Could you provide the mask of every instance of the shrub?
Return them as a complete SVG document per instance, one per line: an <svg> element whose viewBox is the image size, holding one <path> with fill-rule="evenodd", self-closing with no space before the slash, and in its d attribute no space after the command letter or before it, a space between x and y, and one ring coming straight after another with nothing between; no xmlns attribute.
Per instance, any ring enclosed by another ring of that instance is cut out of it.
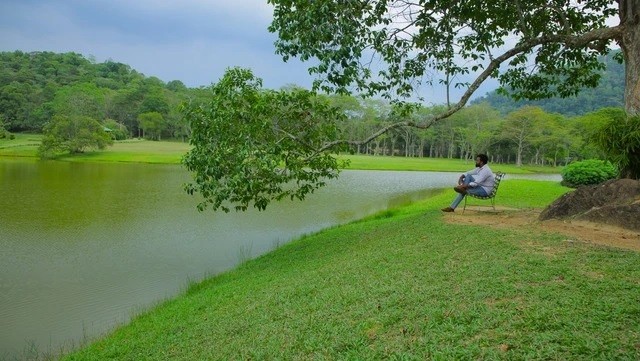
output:
<svg viewBox="0 0 640 361"><path fill-rule="evenodd" d="M616 178L618 174L616 167L611 162L595 159L591 159L572 163L564 167L562 171L563 185L574 188L585 185L592 185L601 183L610 179Z"/></svg>
<svg viewBox="0 0 640 361"><path fill-rule="evenodd" d="M617 112L611 112L610 121L593 135L593 141L604 153L607 159L617 166L620 172L622 178L640 179L640 116L627 117L623 111Z"/></svg>

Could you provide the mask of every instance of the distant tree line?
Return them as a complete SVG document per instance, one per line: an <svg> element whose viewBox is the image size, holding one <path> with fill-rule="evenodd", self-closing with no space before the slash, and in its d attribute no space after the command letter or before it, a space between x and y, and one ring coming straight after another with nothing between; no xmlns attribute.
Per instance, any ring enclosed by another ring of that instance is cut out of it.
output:
<svg viewBox="0 0 640 361"><path fill-rule="evenodd" d="M605 124L619 114L624 114L623 108L603 108L593 112L578 116L567 116L556 113L550 113L539 107L531 106L523 106L504 115L487 103L481 103L466 107L446 120L441 121L425 130L411 127L399 128L388 133L363 146L351 149L353 153L359 154L472 159L478 152L487 153L492 162L559 166L574 160L605 157L601 149L594 145L594 139ZM342 130L347 139L357 139L397 120L394 110L389 104L378 100L367 100L359 101L353 97L333 96L332 103L342 108L347 117ZM412 115L416 122L427 119L434 113L442 111L442 106L420 109Z"/></svg>
<svg viewBox="0 0 640 361"><path fill-rule="evenodd" d="M59 135L47 139L50 150L81 151L90 144L100 149L105 146L103 129L111 139L120 140L136 136L154 140L170 138L186 141L191 135L190 126L178 109L181 103L201 104L211 101L211 88L187 88L179 79L166 83L155 77L147 77L125 64L109 61L98 63L75 53L25 52L0 52L0 132L42 132ZM552 99L535 103L517 103L492 93L450 117L425 130L416 128L398 128L349 151L359 154L472 159L479 152L487 153L492 161L517 164L562 165L573 160L604 156L593 144L594 134L622 107L622 67L609 58L607 70L603 72L601 86L581 93L570 106L554 106L569 99ZM361 99L353 96L321 95L346 115L339 129L347 139L358 139L402 118L387 101L376 99ZM418 122L442 111L444 105L420 109L410 115ZM91 136L87 135L84 141L64 139L64 134L78 134L81 127L93 129ZM299 88L291 86L284 89L295 93Z"/></svg>

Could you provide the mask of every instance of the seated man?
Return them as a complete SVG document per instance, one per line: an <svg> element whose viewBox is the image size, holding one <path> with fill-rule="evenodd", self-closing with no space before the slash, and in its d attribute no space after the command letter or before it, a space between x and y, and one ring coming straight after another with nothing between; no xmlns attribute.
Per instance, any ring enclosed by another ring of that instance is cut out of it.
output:
<svg viewBox="0 0 640 361"><path fill-rule="evenodd" d="M468 193L480 196L487 196L492 192L495 182L495 178L493 173L487 164L488 162L488 157L484 154L478 154L476 158L476 168L461 175L458 181L458 186L454 187L454 190L459 193L449 207L441 209L444 212L454 212L455 209L464 198L464 196Z"/></svg>

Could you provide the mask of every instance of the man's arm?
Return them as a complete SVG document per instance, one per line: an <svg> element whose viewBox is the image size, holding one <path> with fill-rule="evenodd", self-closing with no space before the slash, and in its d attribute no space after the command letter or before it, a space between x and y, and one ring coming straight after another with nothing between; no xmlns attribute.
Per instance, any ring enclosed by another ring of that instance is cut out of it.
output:
<svg viewBox="0 0 640 361"><path fill-rule="evenodd" d="M476 187L479 185L478 184L482 183L492 175L491 171L488 171L490 170L486 168L482 168L476 175L473 182L470 182L470 186L472 187Z"/></svg>
<svg viewBox="0 0 640 361"><path fill-rule="evenodd" d="M478 168L475 168L463 174L459 177L458 183L459 185L463 184L463 182L466 176L478 174L479 170Z"/></svg>

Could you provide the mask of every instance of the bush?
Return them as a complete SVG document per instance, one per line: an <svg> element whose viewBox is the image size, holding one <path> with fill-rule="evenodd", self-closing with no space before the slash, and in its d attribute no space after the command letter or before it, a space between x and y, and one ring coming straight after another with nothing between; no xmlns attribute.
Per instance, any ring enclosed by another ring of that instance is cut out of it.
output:
<svg viewBox="0 0 640 361"><path fill-rule="evenodd" d="M611 112L610 121L595 133L592 138L596 146L600 148L611 162L616 165L620 172L622 178L640 179L640 116L627 117L622 110L617 112Z"/></svg>
<svg viewBox="0 0 640 361"><path fill-rule="evenodd" d="M616 167L608 161L593 159L571 163L562 169L562 185L574 188L585 185L592 185L601 183L608 180L616 178L618 174Z"/></svg>

